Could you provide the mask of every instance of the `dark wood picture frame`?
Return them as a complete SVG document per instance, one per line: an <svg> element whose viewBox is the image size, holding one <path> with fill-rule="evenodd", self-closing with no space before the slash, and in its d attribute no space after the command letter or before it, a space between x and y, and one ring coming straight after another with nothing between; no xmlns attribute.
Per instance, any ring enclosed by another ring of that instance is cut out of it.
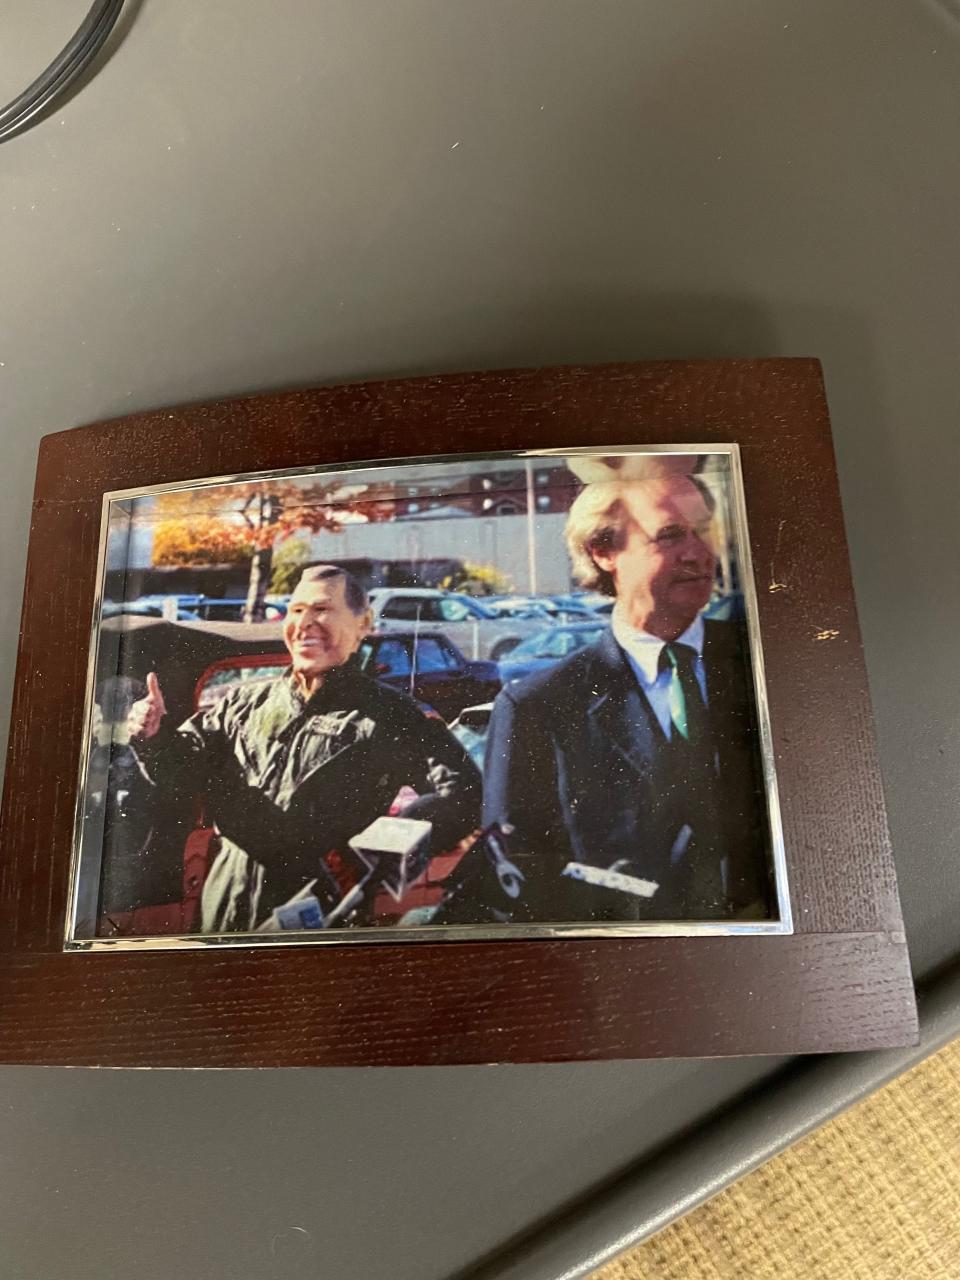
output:
<svg viewBox="0 0 960 1280"><path fill-rule="evenodd" d="M915 1003L886 822L824 390L818 361L790 360L676 362L469 374L297 391L152 412L47 436L40 447L0 837L0 1059L10 1062L172 1066L393 1065L830 1051L900 1045L917 1038ZM103 492L209 476L410 456L590 445L693 442L740 445L795 932L781 936L591 938L135 952L64 952L63 944Z"/></svg>

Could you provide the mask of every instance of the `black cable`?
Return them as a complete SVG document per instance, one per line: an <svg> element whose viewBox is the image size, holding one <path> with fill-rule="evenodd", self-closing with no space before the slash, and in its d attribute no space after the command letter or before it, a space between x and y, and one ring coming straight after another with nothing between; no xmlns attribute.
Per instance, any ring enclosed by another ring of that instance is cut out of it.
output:
<svg viewBox="0 0 960 1280"><path fill-rule="evenodd" d="M32 84L0 110L0 143L23 130L66 91L78 78L100 50L117 22L124 0L95 0L81 26L57 57Z"/></svg>

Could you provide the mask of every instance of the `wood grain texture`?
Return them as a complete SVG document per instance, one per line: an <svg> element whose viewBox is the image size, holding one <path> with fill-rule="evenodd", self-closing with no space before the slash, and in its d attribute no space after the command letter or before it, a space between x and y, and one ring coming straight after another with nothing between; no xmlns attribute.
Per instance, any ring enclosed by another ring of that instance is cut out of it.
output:
<svg viewBox="0 0 960 1280"><path fill-rule="evenodd" d="M780 1054L893 1046L908 1032L912 989L900 948L879 934L820 937L667 939L383 945L236 951L39 954L5 956L0 985L0 1043L5 1061L26 1062L170 1066L434 1065L469 1062L536 1062L645 1056Z"/></svg>
<svg viewBox="0 0 960 1280"><path fill-rule="evenodd" d="M40 450L0 838L1 1057L9 1060L198 1063L530 1060L534 1058L816 1050L908 1042L915 1034L915 1014L882 795L820 365L814 360L676 362L473 374L300 391L152 412L46 437ZM741 448L793 907L798 938L423 944L223 953L62 955L61 951L102 492L240 472L441 453L563 446L730 442ZM369 989L373 975L382 992L375 1018L330 1018L326 1000L351 1004L357 982ZM278 1029L301 1024L315 1005L327 1009L325 1027L294 1046ZM799 1000L805 1017L786 1034L784 1009ZM581 989L571 978L579 972L593 975ZM492 985L478 991L478 970Z"/></svg>

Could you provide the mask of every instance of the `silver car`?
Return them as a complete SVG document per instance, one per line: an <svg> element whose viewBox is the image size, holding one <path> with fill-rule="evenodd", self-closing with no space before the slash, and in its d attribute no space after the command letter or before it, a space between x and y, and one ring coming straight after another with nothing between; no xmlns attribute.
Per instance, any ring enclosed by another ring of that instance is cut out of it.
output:
<svg viewBox="0 0 960 1280"><path fill-rule="evenodd" d="M407 630L419 623L446 634L468 658L498 661L523 640L543 629L543 618L501 618L483 606L483 602L467 595L426 588L375 588L368 593L376 627L380 630L401 628Z"/></svg>

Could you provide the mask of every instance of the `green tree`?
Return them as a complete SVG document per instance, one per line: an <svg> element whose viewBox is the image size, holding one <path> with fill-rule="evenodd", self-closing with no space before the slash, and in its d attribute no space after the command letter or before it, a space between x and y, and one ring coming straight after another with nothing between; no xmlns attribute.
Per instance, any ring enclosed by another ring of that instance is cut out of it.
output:
<svg viewBox="0 0 960 1280"><path fill-rule="evenodd" d="M513 580L504 572L492 564L482 564L465 561L439 584L447 590L459 591L475 596L506 594L513 590Z"/></svg>
<svg viewBox="0 0 960 1280"><path fill-rule="evenodd" d="M293 592L304 568L310 559L310 542L301 536L291 536L280 542L273 553L270 591L276 594L289 594Z"/></svg>

